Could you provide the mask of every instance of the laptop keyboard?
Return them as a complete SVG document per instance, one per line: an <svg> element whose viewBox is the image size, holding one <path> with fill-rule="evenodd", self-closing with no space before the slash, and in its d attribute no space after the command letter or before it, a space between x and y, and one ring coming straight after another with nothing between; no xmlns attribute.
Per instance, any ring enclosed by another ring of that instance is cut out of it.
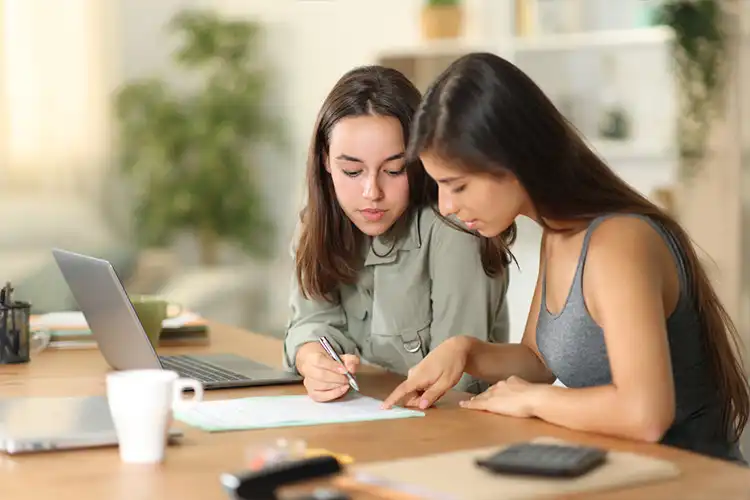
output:
<svg viewBox="0 0 750 500"><path fill-rule="evenodd" d="M199 360L189 356L183 355L179 356L160 356L160 358L163 368L177 372L181 377L192 378L204 383L226 382L248 380L248 377Z"/></svg>

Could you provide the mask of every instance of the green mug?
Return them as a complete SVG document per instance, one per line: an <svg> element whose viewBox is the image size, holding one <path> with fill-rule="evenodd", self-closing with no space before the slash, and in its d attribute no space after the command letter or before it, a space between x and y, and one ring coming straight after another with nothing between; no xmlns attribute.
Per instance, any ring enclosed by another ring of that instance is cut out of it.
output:
<svg viewBox="0 0 750 500"><path fill-rule="evenodd" d="M181 306L177 312L170 311L170 304L167 300L157 297L144 295L129 296L133 306L145 332L154 348L158 347L163 322L166 318L177 316L181 310Z"/></svg>

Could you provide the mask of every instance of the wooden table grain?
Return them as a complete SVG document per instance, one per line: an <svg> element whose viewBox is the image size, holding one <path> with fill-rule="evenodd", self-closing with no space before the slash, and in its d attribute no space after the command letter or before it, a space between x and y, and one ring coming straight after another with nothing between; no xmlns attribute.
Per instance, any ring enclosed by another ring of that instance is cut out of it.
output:
<svg viewBox="0 0 750 500"><path fill-rule="evenodd" d="M455 392L449 395L434 408L428 410L425 418L216 433L207 433L176 422L185 434L180 443L169 447L165 462L158 465L130 465L121 463L116 448L50 452L16 456L0 455L0 499L20 500L54 498L64 495L80 500L146 500L227 499L218 482L222 472L243 470L247 448L273 442L278 438L304 439L310 446L350 455L359 463L418 456L434 453L497 445L544 435L619 450L636 452L673 461L682 469L682 475L674 480L621 490L563 497L602 500L646 499L683 500L717 498L725 500L750 498L750 469L664 446L638 443L567 430L532 419L517 419L461 409L456 403L467 395ZM0 366L0 392L1 396L60 396L105 394L105 375L110 370L97 349L49 350L38 354L29 364ZM164 349L166 353L232 352L275 366L281 366L282 344L280 340L252 333L228 325L211 324L211 345ZM358 378L363 394L383 399L400 381L401 377L365 366ZM303 386L295 385L206 391L205 400L264 395L304 394Z"/></svg>

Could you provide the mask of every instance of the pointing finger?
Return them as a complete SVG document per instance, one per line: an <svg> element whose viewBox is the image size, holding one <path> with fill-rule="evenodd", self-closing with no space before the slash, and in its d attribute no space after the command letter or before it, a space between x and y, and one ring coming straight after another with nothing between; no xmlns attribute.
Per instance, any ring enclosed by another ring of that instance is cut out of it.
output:
<svg viewBox="0 0 750 500"><path fill-rule="evenodd" d="M429 407L437 401L441 397L442 397L447 390L440 384L434 384L425 391L420 399L419 406L421 409L425 409Z"/></svg>
<svg viewBox="0 0 750 500"><path fill-rule="evenodd" d="M381 408L389 409L403 400L408 395L414 392L414 387L413 389L412 384L408 379L399 385L384 401Z"/></svg>

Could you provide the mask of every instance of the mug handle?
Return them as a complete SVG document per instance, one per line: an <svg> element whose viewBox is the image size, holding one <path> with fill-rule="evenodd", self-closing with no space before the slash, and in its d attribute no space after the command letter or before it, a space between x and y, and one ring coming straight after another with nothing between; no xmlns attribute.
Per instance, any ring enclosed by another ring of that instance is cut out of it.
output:
<svg viewBox="0 0 750 500"><path fill-rule="evenodd" d="M179 378L174 382L173 391L173 407L177 407L184 408L189 407L203 400L204 389L200 381L188 378ZM183 392L188 388L193 389L194 393L192 398L187 399L183 397Z"/></svg>

